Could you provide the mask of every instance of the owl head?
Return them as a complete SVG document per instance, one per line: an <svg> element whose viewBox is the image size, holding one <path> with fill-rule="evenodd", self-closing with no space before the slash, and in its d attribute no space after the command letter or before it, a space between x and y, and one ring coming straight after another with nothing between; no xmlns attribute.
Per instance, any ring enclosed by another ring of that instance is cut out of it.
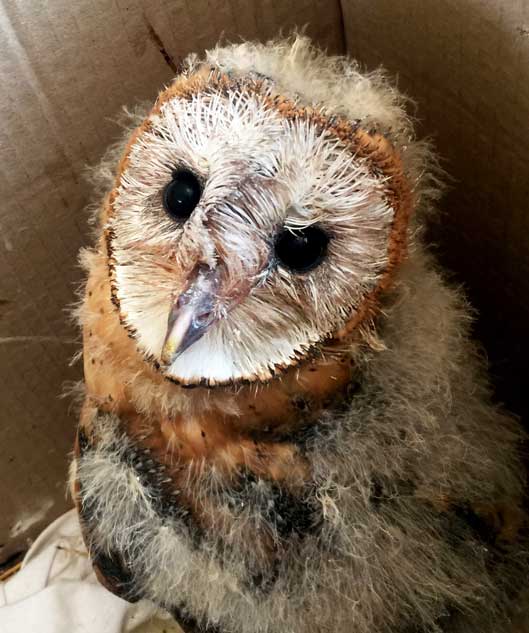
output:
<svg viewBox="0 0 529 633"><path fill-rule="evenodd" d="M320 354L331 353L375 315L386 290L392 284L408 248L411 211L421 202L420 169L424 168L425 149L413 139L410 125L398 96L379 73L365 76L350 62L323 56L302 36L286 41L264 45L248 43L209 51L204 60L190 59L181 75L159 96L154 106L129 139L121 159L113 189L108 199L104 226L113 299L123 326L135 340L139 351L167 377L185 385L217 385L247 381L265 381Z"/></svg>

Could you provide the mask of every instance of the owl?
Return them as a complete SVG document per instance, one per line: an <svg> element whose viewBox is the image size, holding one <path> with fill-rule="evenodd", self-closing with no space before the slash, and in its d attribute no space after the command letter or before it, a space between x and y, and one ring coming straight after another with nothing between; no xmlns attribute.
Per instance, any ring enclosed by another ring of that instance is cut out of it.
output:
<svg viewBox="0 0 529 633"><path fill-rule="evenodd" d="M525 618L520 593L528 572L523 470L519 450L522 434L516 422L491 402L484 363L469 337L471 312L460 290L447 283L428 249L423 228L440 192L440 172L429 144L416 139L405 101L382 72L364 73L353 60L327 56L302 35L263 44L245 43L214 48L201 59L193 55L151 108L135 118L125 140L107 154L100 170L105 195L98 207L95 247L81 252L87 278L78 314L82 326L85 390L71 472L72 488L85 540L99 581L129 602L146 599L169 611L186 631L229 633L492 633L520 630Z"/></svg>

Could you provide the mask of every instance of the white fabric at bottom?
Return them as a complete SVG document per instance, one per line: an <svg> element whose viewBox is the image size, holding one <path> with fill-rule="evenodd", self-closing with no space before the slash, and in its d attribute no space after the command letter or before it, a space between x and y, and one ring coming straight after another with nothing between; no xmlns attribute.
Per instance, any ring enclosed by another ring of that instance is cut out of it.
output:
<svg viewBox="0 0 529 633"><path fill-rule="evenodd" d="M181 633L181 629L163 612L157 611L150 604L143 602L132 605L112 594L98 583L89 561L83 542L75 510L71 510L47 527L34 543L24 558L21 570L6 582L0 583L0 633Z"/></svg>

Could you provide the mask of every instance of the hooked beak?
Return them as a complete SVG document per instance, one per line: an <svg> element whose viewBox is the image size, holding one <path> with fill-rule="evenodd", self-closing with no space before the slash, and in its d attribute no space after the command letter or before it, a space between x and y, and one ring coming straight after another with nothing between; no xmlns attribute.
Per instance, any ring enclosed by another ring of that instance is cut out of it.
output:
<svg viewBox="0 0 529 633"><path fill-rule="evenodd" d="M209 328L221 318L223 310L218 298L219 276L218 270L200 266L195 273L193 281L189 284L188 288L173 301L168 318L167 331L162 350L161 359L164 365L168 366L181 354L204 335Z"/></svg>

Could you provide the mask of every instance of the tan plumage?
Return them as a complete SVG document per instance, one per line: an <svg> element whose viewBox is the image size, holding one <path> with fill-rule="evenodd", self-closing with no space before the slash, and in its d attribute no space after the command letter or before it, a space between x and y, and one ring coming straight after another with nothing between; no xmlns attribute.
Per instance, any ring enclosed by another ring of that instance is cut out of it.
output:
<svg viewBox="0 0 529 633"><path fill-rule="evenodd" d="M263 46L248 44L211 51L205 63L191 59L188 69L165 91L122 148L114 181L101 206L97 247L82 254L89 277L79 314L82 325L86 390L72 479L86 539L102 582L128 599L146 597L171 610L185 625L239 632L399 631L497 631L512 616L516 583L527 571L520 504L522 485L517 425L491 405L477 354L468 340L467 309L461 297L444 283L421 243L421 218L437 194L434 162L426 145L416 141L399 97L379 75L364 76L347 60L327 59L302 38ZM325 233L328 244L307 271L288 267L279 255L278 235L313 235L307 227ZM200 181L200 199L186 221L167 218L167 187L184 169Z"/></svg>

